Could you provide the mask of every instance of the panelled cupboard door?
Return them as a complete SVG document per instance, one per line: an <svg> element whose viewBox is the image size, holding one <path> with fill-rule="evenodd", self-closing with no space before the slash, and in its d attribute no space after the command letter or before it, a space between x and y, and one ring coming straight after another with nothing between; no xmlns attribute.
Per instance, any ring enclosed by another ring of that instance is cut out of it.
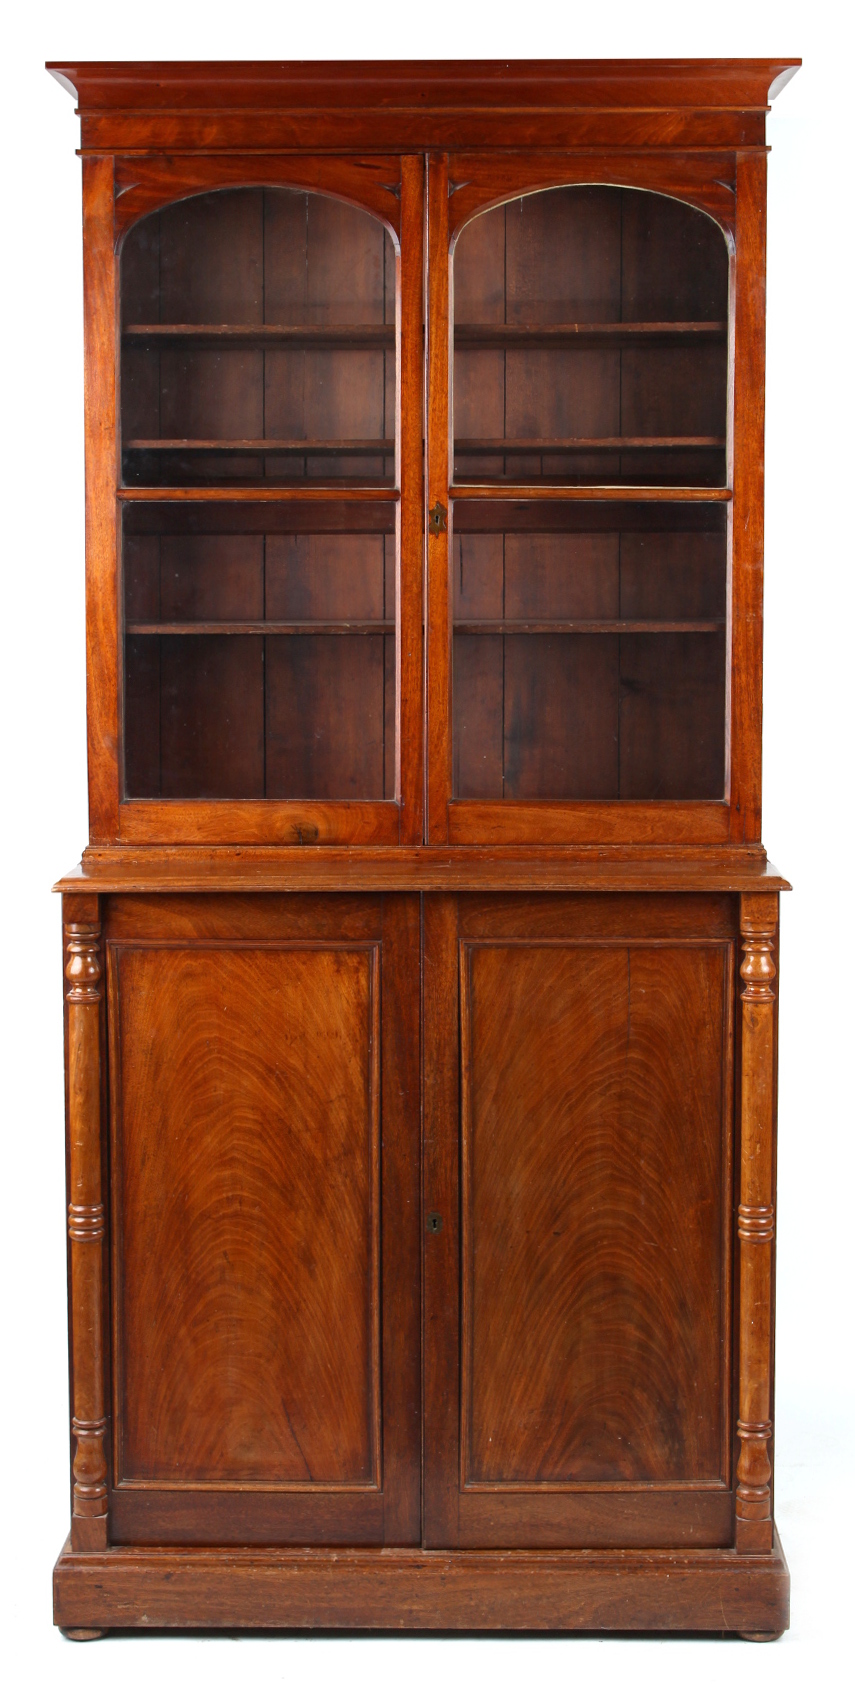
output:
<svg viewBox="0 0 855 1694"><path fill-rule="evenodd" d="M731 1231L732 1223L734 954L737 916L730 896L470 896L426 898L425 923L425 1331L425 1531L428 1546L723 1546L733 1543Z"/></svg>
<svg viewBox="0 0 855 1694"><path fill-rule="evenodd" d="M393 896L112 898L107 902L106 945L111 1098L112 1382L111 1538L117 1543L414 1544L420 1540L418 899Z"/></svg>

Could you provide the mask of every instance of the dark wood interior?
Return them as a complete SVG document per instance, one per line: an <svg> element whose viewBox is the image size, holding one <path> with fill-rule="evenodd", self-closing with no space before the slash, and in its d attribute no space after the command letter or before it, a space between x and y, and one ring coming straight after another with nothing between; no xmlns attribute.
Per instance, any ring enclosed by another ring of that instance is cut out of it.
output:
<svg viewBox="0 0 855 1694"><path fill-rule="evenodd" d="M125 792L135 797L393 799L396 792L396 552L394 507L377 502L353 507L219 504L127 506L124 529L125 679Z"/></svg>
<svg viewBox="0 0 855 1694"><path fill-rule="evenodd" d="M722 799L725 789L727 541L725 512L721 505L603 503L541 510L499 502L455 507L453 607L454 795L461 799Z"/></svg>
<svg viewBox="0 0 855 1694"><path fill-rule="evenodd" d="M727 561L724 510L664 507L654 532L643 508L602 508L584 534L568 507L566 535L538 533L544 514L532 513L532 531L501 533L487 508L481 535L459 505L454 544L453 797L463 800L696 800L725 798ZM327 196L276 189L241 189L195 196L143 218L125 238L122 260L122 396L124 477L132 484L256 485L388 481L394 469L396 264L391 236L373 216ZM705 214L658 194L583 187L532 194L485 212L464 226L454 249L454 429L457 478L656 484L723 482L726 428L728 260L722 233ZM339 507L322 514L315 533L285 534L285 513L272 514L277 533L259 532L258 514L233 507L230 533L221 534L215 508L184 534L181 508L163 508L159 532L128 507L124 525L126 798L378 800L396 798L396 568L392 510L378 503L349 536ZM515 445L499 458L482 449L497 438ZM359 451L373 437L390 450L376 458ZM278 440L278 454L257 452L264 439ZM715 435L721 446L684 446Z"/></svg>
<svg viewBox="0 0 855 1694"><path fill-rule="evenodd" d="M123 471L128 484L227 487L245 482L393 484L396 446L396 260L392 238L376 218L333 197L268 188L197 195L144 218L128 233L122 253L122 385ZM396 616L394 509L376 505L354 535L342 530L342 508L318 515L316 532L307 534L296 511L288 534L277 510L259 532L256 513L233 508L231 530L223 535L215 510L187 534L179 507L142 532L130 507L124 529L125 633L125 795L130 798L394 799L396 794L395 636Z"/></svg>
<svg viewBox="0 0 855 1694"><path fill-rule="evenodd" d="M122 253L122 428L124 477L129 484L281 482L357 478L391 484L394 474L396 398L396 260L392 236L372 214L329 196L266 187L192 196L143 219L127 234Z"/></svg>
<svg viewBox="0 0 855 1694"><path fill-rule="evenodd" d="M606 187L577 187L530 194L483 213L462 228L454 250L454 475L459 482L489 480L724 485L727 426L728 253L722 231L705 214L664 195Z"/></svg>

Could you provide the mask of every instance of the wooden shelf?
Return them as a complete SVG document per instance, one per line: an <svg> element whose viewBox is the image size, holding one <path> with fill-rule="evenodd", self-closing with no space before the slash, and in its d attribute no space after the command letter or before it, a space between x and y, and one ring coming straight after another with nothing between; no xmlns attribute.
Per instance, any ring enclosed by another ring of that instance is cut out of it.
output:
<svg viewBox="0 0 855 1694"><path fill-rule="evenodd" d="M375 440L311 441L288 439L227 440L175 439L153 438L149 439L133 439L124 443L124 451L253 455L270 454L305 456L343 456L390 455L395 451L394 439Z"/></svg>
<svg viewBox="0 0 855 1694"><path fill-rule="evenodd" d="M395 325L180 324L136 323L125 326L121 337L126 345L159 348L180 345L197 348L233 346L250 349L273 347L336 347L344 349L393 348L396 340ZM478 348L596 346L609 347L680 344L724 340L728 325L722 321L698 322L576 323L518 325L467 323L454 325L455 346Z"/></svg>
<svg viewBox="0 0 855 1694"><path fill-rule="evenodd" d="M209 621L130 623L126 625L125 635L142 636L244 635L264 635L297 636L306 634L349 635L359 636L395 633L395 620L325 621L312 620L292 621L256 620L239 622Z"/></svg>
<svg viewBox="0 0 855 1694"><path fill-rule="evenodd" d="M662 437L543 438L512 439L508 438L467 438L455 440L454 449L455 455L465 456L478 453L499 454L503 456L540 455L551 453L608 451L613 452L640 451L721 450L726 446L726 438L716 436L668 436Z"/></svg>
<svg viewBox="0 0 855 1694"><path fill-rule="evenodd" d="M572 500L610 502L731 502L734 491L725 487L674 486L617 484L560 484L544 480L540 482L516 482L509 480L502 481L452 484L449 489L450 499L457 501L522 501L536 503L546 500Z"/></svg>
<svg viewBox="0 0 855 1694"><path fill-rule="evenodd" d="M537 634L648 634L671 633L709 633L724 628L725 619L687 620L555 620L455 620L453 627L456 633L479 635L496 634L530 635Z"/></svg>
<svg viewBox="0 0 855 1694"><path fill-rule="evenodd" d="M386 348L395 346L396 332L394 325L379 325L185 324L155 324L135 323L125 327L122 338L125 345L146 346L153 350L171 346L261 349L272 347L336 347L344 349Z"/></svg>
<svg viewBox="0 0 855 1694"><path fill-rule="evenodd" d="M343 501L370 501L385 500L396 504L400 502L400 490L386 480L350 482L345 479L307 482L296 480L292 483L263 485L248 483L244 484L201 486L130 486L116 488L116 498L122 502L158 503L213 502Z"/></svg>
<svg viewBox="0 0 855 1694"><path fill-rule="evenodd" d="M455 348L468 348L545 348L582 346L586 348L685 344L689 342L708 342L725 340L728 325L723 321L703 322L671 322L528 324L524 325L463 323L454 326Z"/></svg>
<svg viewBox="0 0 855 1694"><path fill-rule="evenodd" d="M724 436L669 436L665 437L531 438L459 438L454 443L455 455L491 454L506 457L571 452L601 452L707 450L722 450L727 445ZM391 455L395 449L394 439L297 440L268 438L248 440L160 438L134 438L124 443L124 452L234 454L273 454L295 456L342 456Z"/></svg>

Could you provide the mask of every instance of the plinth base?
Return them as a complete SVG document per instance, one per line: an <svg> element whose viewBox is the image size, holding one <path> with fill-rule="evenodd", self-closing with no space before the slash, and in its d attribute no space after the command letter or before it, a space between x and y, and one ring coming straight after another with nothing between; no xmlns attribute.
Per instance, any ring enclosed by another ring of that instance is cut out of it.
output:
<svg viewBox="0 0 855 1694"><path fill-rule="evenodd" d="M604 1551L438 1551L418 1549L341 1549L114 1547L98 1552L63 1549L54 1570L54 1621L66 1632L115 1628L246 1629L361 1629L667 1631L718 1632L773 1638L789 1625L789 1572L776 1534L772 1553L747 1555L725 1549Z"/></svg>

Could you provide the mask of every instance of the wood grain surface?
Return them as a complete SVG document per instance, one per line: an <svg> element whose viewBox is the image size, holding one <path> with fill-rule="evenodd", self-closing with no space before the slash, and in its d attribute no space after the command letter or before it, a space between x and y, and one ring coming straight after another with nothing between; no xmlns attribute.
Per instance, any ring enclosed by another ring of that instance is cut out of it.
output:
<svg viewBox="0 0 855 1694"><path fill-rule="evenodd" d="M460 1284L454 1302L459 1314L460 1380L458 1421L451 1422L449 1369L426 1382L426 1460L430 1452L436 1526L427 1521L428 1545L727 1545L732 1535L731 1241L734 946L738 913L730 897L460 896L426 955L426 982L440 979L456 941L460 974ZM425 1008L427 1049L437 1052L428 1099L448 1097L455 1076L456 1016L448 989ZM456 1273L453 1238L444 1231L425 1247L426 1312L438 1301L447 1312ZM427 1202L445 1217L456 1213L454 1155L446 1107Z"/></svg>
<svg viewBox="0 0 855 1694"><path fill-rule="evenodd" d="M68 1253L72 1468L72 1505L71 1544L75 1549L102 1548L108 1544L108 1356L105 1289L107 1214L102 1152L103 1126L102 1022L104 991L100 901L68 895L63 902L66 1000Z"/></svg>
<svg viewBox="0 0 855 1694"><path fill-rule="evenodd" d="M773 1539L772 1492L774 1271L775 1249L776 1029L775 956L777 938L778 898L748 896L740 900L741 962L741 1105L740 1198L737 1216L739 1244L739 1399L736 1513L736 1548L747 1553L769 1552Z"/></svg>
<svg viewBox="0 0 855 1694"><path fill-rule="evenodd" d="M56 884L57 892L197 892L317 890L446 890L501 889L521 891L566 889L727 890L783 891L791 887L759 848L724 847L689 853L681 847L659 848L654 855L640 844L626 843L606 851L595 845L574 847L334 848L303 845L277 848L240 847L87 849L82 862Z"/></svg>
<svg viewBox="0 0 855 1694"><path fill-rule="evenodd" d="M157 1522L191 1540L205 1539L214 1523L226 1539L305 1538L316 1494L321 1538L383 1540L383 1373L381 1367L381 962L383 939L362 940L371 908L354 911L356 936L318 935L319 908L304 908L295 934L287 913L255 905L266 935L256 940L220 906L202 908L215 922L182 928L181 910L128 908L124 939L120 912L112 909L108 971L113 1089L113 1211L118 1249L115 1282L115 1539L151 1538ZM400 995L408 967L407 901L393 905L386 1021L392 1066L406 1078ZM400 1138L389 1154L389 1229L408 1227L400 1213L415 1149L405 1127L412 1080L387 1098ZM387 1338L388 1371L411 1380L417 1283L401 1286L398 1274L388 1290L399 1319ZM413 1497L411 1386L387 1431L400 1496ZM397 1540L413 1533L399 1501Z"/></svg>
<svg viewBox="0 0 855 1694"><path fill-rule="evenodd" d="M463 1484L720 1480L725 1471L721 1326L725 1322L722 1196L726 1143L724 1066L729 955L722 947L547 947L532 945L467 947L462 952L463 1102Z"/></svg>
<svg viewBox="0 0 855 1694"><path fill-rule="evenodd" d="M789 1578L774 1528L773 1437L777 899L786 884L761 848L761 784L766 111L799 60L59 64L48 67L78 97L83 161L90 845L65 879L73 1532L55 1570L55 1620L80 1640L114 1627L710 1630L769 1639L787 1627Z"/></svg>
<svg viewBox="0 0 855 1694"><path fill-rule="evenodd" d="M540 149L622 146L635 152L762 146L769 94L790 79L800 59L617 60L560 61L368 62L364 64L200 63L53 63L48 67L76 96L81 113L83 147L107 150L209 151L351 149L457 147Z"/></svg>
<svg viewBox="0 0 855 1694"><path fill-rule="evenodd" d="M729 1550L598 1552L367 1550L186 1549L178 1561L172 1549L114 1549L99 1555L61 1554L54 1573L54 1618L61 1626L241 1628L355 1628L487 1630L672 1630L780 1633L789 1622L789 1572L777 1538L772 1553L747 1559Z"/></svg>
<svg viewBox="0 0 855 1694"><path fill-rule="evenodd" d="M117 1080L116 1200L123 1254L118 1300L117 1479L168 1482L265 1481L374 1486L379 1483L378 1184L377 999L376 956L364 950L264 950L159 947L114 949L110 964Z"/></svg>

